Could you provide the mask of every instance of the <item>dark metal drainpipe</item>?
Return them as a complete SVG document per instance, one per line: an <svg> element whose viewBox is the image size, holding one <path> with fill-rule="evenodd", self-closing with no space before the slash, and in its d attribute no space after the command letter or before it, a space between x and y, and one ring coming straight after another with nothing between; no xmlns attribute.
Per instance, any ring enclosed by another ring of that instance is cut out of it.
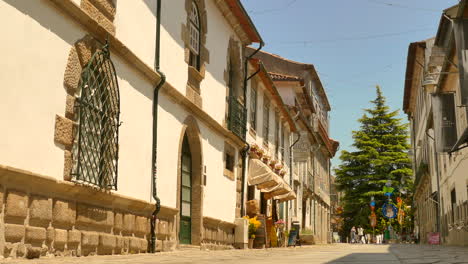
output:
<svg viewBox="0 0 468 264"><path fill-rule="evenodd" d="M242 159L243 159L241 187L241 216L245 215L244 208L244 204L245 200L244 196L245 192L245 182L247 170L247 166L248 156L247 154L250 148L250 146L244 138L244 143L246 146L241 152ZM244 105L247 113L247 84L250 79L256 75L260 70L260 66L258 70L248 77L247 78L248 70L248 61L257 53L262 49L264 45L264 41L261 41L258 49L254 51L251 55L247 56L244 63L244 78L243 87ZM247 136L247 128L245 134L245 139Z"/></svg>
<svg viewBox="0 0 468 264"><path fill-rule="evenodd" d="M290 146L289 154L290 164L290 177L289 182L290 186L294 191L293 184L293 148L299 141L301 137L301 133L299 132L297 133L298 137ZM292 207L293 202L291 201L289 201L289 208L290 210L286 210L287 216L287 221L289 221L289 211L293 208ZM296 121L300 114L299 109L295 118L294 116L294 121Z"/></svg>
<svg viewBox="0 0 468 264"><path fill-rule="evenodd" d="M154 89L153 98L153 112L152 145L152 197L156 200L155 209L152 214L151 223L151 228L150 253L156 253L156 233L155 229L156 225L156 217L160 210L161 204L159 197L157 195L157 139L158 117L158 107L159 91L166 81L166 77L163 72L160 71L160 38L161 16L161 0L157 0L157 4L156 17L157 21L156 34L155 61L155 70L161 77L160 81Z"/></svg>

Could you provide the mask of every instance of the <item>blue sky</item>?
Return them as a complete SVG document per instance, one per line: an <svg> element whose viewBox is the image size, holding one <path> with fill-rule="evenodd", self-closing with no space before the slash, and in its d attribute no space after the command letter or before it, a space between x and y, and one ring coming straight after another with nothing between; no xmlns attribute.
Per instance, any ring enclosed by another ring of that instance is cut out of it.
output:
<svg viewBox="0 0 468 264"><path fill-rule="evenodd" d="M331 118L331 137L340 141L340 150L349 150L353 142L351 131L359 129L357 119L361 117L364 109L370 106L369 102L375 98L375 85L380 85L392 110L402 109L403 96L407 51L409 43L435 37L442 10L457 4L458 0L301 0L241 0L250 15L266 44L264 50L297 61L314 64L325 87L332 107ZM340 163L339 152L332 162L334 167ZM407 123L406 115L400 110L400 117Z"/></svg>

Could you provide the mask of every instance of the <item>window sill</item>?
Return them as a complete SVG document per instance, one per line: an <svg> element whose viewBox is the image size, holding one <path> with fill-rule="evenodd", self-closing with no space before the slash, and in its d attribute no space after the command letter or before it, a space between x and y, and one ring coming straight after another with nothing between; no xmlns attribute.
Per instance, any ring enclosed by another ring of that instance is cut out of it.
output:
<svg viewBox="0 0 468 264"><path fill-rule="evenodd" d="M188 68L188 72L190 76L191 77L192 77L199 82L201 82L204 78L205 76L194 67L193 66L189 66Z"/></svg>
<svg viewBox="0 0 468 264"><path fill-rule="evenodd" d="M235 177L234 176L234 172L229 170L225 168L224 171L224 176L233 181L234 181Z"/></svg>

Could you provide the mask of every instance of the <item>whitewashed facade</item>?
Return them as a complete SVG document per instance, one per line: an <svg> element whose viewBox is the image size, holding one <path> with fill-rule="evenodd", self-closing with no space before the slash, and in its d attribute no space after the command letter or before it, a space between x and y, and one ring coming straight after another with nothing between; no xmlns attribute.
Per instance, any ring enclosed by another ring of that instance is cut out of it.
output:
<svg viewBox="0 0 468 264"><path fill-rule="evenodd" d="M151 251L155 237L157 250L170 250L180 244L188 244L229 248L234 244L235 218L240 216L241 159L239 154L247 145L231 125L229 98L235 95L240 100L243 87L244 46L263 42L239 1L199 0L161 1L160 16L158 21L158 1L104 0L63 0L7 1L0 2L0 16L3 23L10 25L0 30L8 39L1 44L2 50L8 50L3 57L0 75L5 84L0 93L0 118L2 122L0 133L0 191L6 205L2 215L0 247L4 257L37 256L48 253L72 255L135 253ZM86 102L84 96L88 90L91 98L97 94L94 85L101 85L102 98L117 91L118 97L109 99L118 102L118 107L109 110L104 101ZM153 104L157 103L157 170L153 172L153 116ZM93 72L88 66L94 62L98 53L105 57L107 52L116 72L98 66ZM86 149L95 157L81 158L84 169L77 173L78 154ZM153 90L162 82L161 71L166 77L156 102ZM157 205L155 197L159 197L161 209L156 216L155 229L151 224ZM112 123L113 134L105 130L109 115L119 123ZM160 22L160 57L156 56L158 22ZM86 107L94 119L82 117ZM90 73L86 83L84 74L88 69ZM104 143L104 134L109 137L110 143ZM113 173L106 172L106 167L113 168ZM76 135L83 135L81 144Z"/></svg>

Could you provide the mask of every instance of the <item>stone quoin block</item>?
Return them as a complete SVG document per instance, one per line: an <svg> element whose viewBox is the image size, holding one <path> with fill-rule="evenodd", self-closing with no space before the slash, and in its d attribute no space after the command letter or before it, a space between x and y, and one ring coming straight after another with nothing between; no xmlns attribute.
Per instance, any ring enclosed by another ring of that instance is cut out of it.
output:
<svg viewBox="0 0 468 264"><path fill-rule="evenodd" d="M75 97L71 95L67 95L66 98L65 116L66 117L73 120L74 119L76 98ZM79 62L78 63L79 65Z"/></svg>
<svg viewBox="0 0 468 264"><path fill-rule="evenodd" d="M127 214L126 213L123 217L123 226L122 230L127 233L133 233L135 225L135 215Z"/></svg>
<svg viewBox="0 0 468 264"><path fill-rule="evenodd" d="M54 241L55 237L55 229L52 227L48 227L46 233L46 239L49 244L50 242Z"/></svg>
<svg viewBox="0 0 468 264"><path fill-rule="evenodd" d="M135 221L135 233L142 235L149 233L149 228L150 230L149 223L149 219L145 217L141 216L136 216Z"/></svg>
<svg viewBox="0 0 468 264"><path fill-rule="evenodd" d="M89 0L95 7L101 11L103 15L104 15L111 21L113 21L115 16L116 10L113 0Z"/></svg>
<svg viewBox="0 0 468 264"><path fill-rule="evenodd" d="M13 191L9 191L7 195L5 216L10 217L22 218L23 219L27 217L28 198L26 194L21 192Z"/></svg>
<svg viewBox="0 0 468 264"><path fill-rule="evenodd" d="M27 248L26 257L28 259L30 259L39 258L42 252L42 248L40 247L33 247L29 245Z"/></svg>
<svg viewBox="0 0 468 264"><path fill-rule="evenodd" d="M130 238L131 237L123 237L123 248L126 252L127 251L129 250Z"/></svg>
<svg viewBox="0 0 468 264"><path fill-rule="evenodd" d="M139 239L140 241L140 253L143 253L147 251L148 247L148 240L146 239Z"/></svg>
<svg viewBox="0 0 468 264"><path fill-rule="evenodd" d="M69 230L68 233L68 244L76 244L81 242L81 232L77 230Z"/></svg>
<svg viewBox="0 0 468 264"><path fill-rule="evenodd" d="M28 226L26 228L26 242L41 242L46 240L46 228Z"/></svg>
<svg viewBox="0 0 468 264"><path fill-rule="evenodd" d="M0 207L4 206L3 205L4 199L4 190L2 185L0 185Z"/></svg>
<svg viewBox="0 0 468 264"><path fill-rule="evenodd" d="M29 211L30 221L34 220L41 223L46 225L47 226L50 220L51 222L52 218L52 204L50 203L48 198L37 196L33 196L31 198L30 213Z"/></svg>
<svg viewBox="0 0 468 264"><path fill-rule="evenodd" d="M98 246L99 242L99 235L97 232L93 232L83 231L82 234L82 239L81 243L82 247L94 247Z"/></svg>
<svg viewBox="0 0 468 264"><path fill-rule="evenodd" d="M81 75L82 68L80 62L76 49L72 47L69 53L64 75L64 85L66 89L68 94L73 95L77 92L80 79Z"/></svg>
<svg viewBox="0 0 468 264"><path fill-rule="evenodd" d="M83 204L77 204L77 223L87 225L94 225L99 226L112 227L114 222L114 216L112 211L106 209L90 206Z"/></svg>
<svg viewBox="0 0 468 264"><path fill-rule="evenodd" d="M99 246L105 249L112 249L116 247L116 236L109 234L99 234Z"/></svg>
<svg viewBox="0 0 468 264"><path fill-rule="evenodd" d="M61 229L57 229L55 230L54 245L57 246L61 246L68 242L68 231L66 230ZM76 241L75 243L77 243Z"/></svg>
<svg viewBox="0 0 468 264"><path fill-rule="evenodd" d="M161 240L156 240L156 251L160 252L163 251L163 241Z"/></svg>
<svg viewBox="0 0 468 264"><path fill-rule="evenodd" d="M121 231L123 227L123 214L119 212L117 212L113 215L115 215L114 220L114 233L117 233Z"/></svg>
<svg viewBox="0 0 468 264"><path fill-rule="evenodd" d="M25 235L25 226L23 225L9 224L5 224L5 240L8 242L18 242L22 240L22 239Z"/></svg>
<svg viewBox="0 0 468 264"><path fill-rule="evenodd" d="M115 34L115 27L111 21L97 8L88 0L81 0L81 8L92 18L101 26L114 36Z"/></svg>
<svg viewBox="0 0 468 264"><path fill-rule="evenodd" d="M74 203L61 200L56 200L54 201L53 210L53 224L56 225L56 224L65 226L70 227L74 225L75 224L76 212L76 207Z"/></svg>
<svg viewBox="0 0 468 264"><path fill-rule="evenodd" d="M79 60L81 67L85 67L90 60L92 56L96 49L96 45L97 45L95 40L92 36L88 35L86 35L86 36L79 40L75 43L75 47Z"/></svg>
<svg viewBox="0 0 468 264"><path fill-rule="evenodd" d="M116 247L115 245L116 250L120 251L120 250L124 248L124 237L120 236L116 236Z"/></svg>
<svg viewBox="0 0 468 264"><path fill-rule="evenodd" d="M129 240L129 248L130 252L134 253L138 252L141 246L141 242L139 238L134 237L130 237Z"/></svg>
<svg viewBox="0 0 468 264"><path fill-rule="evenodd" d="M73 143L73 132L74 122L71 120L61 116L57 115L56 114L55 122L54 141L58 143L63 145L66 147L71 147Z"/></svg>
<svg viewBox="0 0 468 264"><path fill-rule="evenodd" d="M71 151L65 150L64 153L64 169L63 173L64 173L63 179L66 181L71 181L72 178L71 173L73 165L73 160Z"/></svg>

